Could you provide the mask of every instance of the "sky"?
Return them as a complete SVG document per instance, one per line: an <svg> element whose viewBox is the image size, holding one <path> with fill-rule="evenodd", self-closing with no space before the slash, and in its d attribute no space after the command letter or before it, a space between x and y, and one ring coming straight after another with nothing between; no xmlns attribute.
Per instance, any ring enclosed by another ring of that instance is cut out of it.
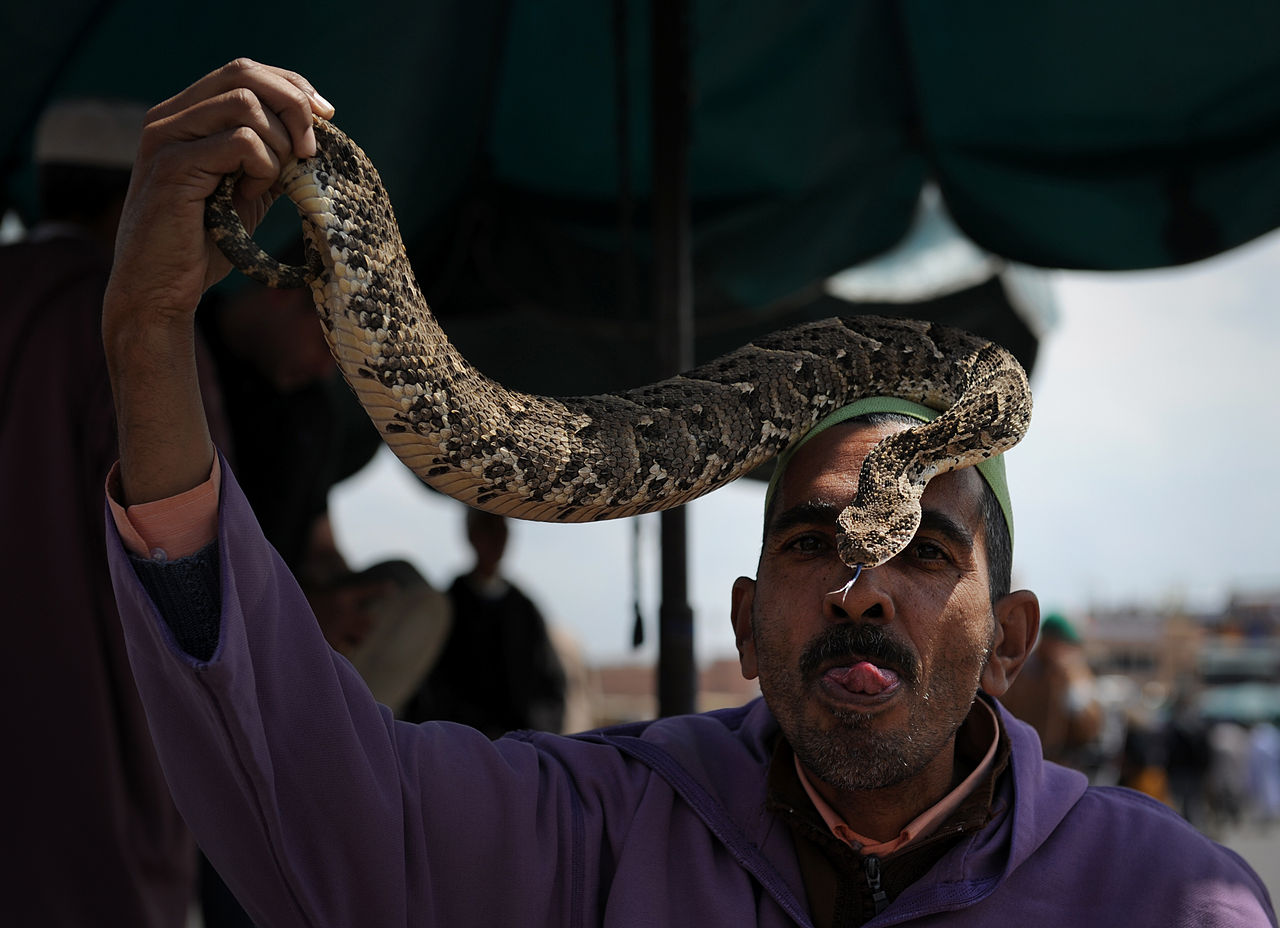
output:
<svg viewBox="0 0 1280 928"><path fill-rule="evenodd" d="M1050 277L1060 318L1043 339L1031 382L1035 405L1031 429L1006 460L1016 522L1014 583L1037 592L1043 607L1079 620L1096 611L1150 606L1216 611L1234 594L1280 593L1280 543L1273 550L1270 535L1280 533L1276 396L1280 393L1280 315L1274 308L1280 277L1280 231L1207 261L1180 268L1120 273L1054 272ZM591 662L652 661L656 654L658 515L582 526L514 522L506 568L553 622L574 636ZM384 448L371 465L335 490L330 504L339 544L357 569L387 558L407 558L441 588L470 566L460 505L426 489ZM689 505L690 600L695 616L695 649L699 663L734 655L728 592L735 576L752 576L758 555L763 486L740 480ZM647 642L636 651L631 646L637 586ZM631 563L641 565L638 585Z"/></svg>

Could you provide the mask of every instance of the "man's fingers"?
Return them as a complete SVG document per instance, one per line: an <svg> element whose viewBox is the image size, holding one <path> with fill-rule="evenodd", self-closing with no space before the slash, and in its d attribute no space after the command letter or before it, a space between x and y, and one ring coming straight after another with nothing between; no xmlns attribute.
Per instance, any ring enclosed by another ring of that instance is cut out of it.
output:
<svg viewBox="0 0 1280 928"><path fill-rule="evenodd" d="M235 91L247 90L257 97L264 109L276 115L289 134L292 150L304 158L315 153L312 113L327 118L333 114L333 108L304 77L294 72L242 58L228 63L152 109L149 121L170 118L203 101Z"/></svg>
<svg viewBox="0 0 1280 928"><path fill-rule="evenodd" d="M313 114L332 115L332 109L300 75L240 58L194 84L148 112L116 250L115 291L130 293L122 305L152 304L160 314L193 310L204 287L225 273L225 264L209 243L203 225L204 202L225 175L241 172L235 203L251 229L269 204L281 167L290 157L314 155Z"/></svg>
<svg viewBox="0 0 1280 928"><path fill-rule="evenodd" d="M146 143L158 145L200 139L241 128L252 131L283 161L293 150L292 136L279 115L267 107L252 90L245 88L233 88L218 95L195 101L188 107L170 116L163 117L148 123Z"/></svg>
<svg viewBox="0 0 1280 928"><path fill-rule="evenodd" d="M297 106L327 118L333 111L332 107L303 76L295 72L260 63L246 58L239 58L206 75L182 91L152 109L155 118L162 118L178 112L199 101L238 87L247 87L261 92L264 100L274 108Z"/></svg>
<svg viewBox="0 0 1280 928"><path fill-rule="evenodd" d="M235 89L214 98L197 102L187 109L150 125L148 143L159 146L175 142L184 142L193 158L191 163L208 172L211 178L210 191L222 175L242 170L245 176L240 189L245 197L254 198L267 191L278 177L281 166L293 153L291 135L277 114L265 108L254 94L244 89Z"/></svg>
<svg viewBox="0 0 1280 928"><path fill-rule="evenodd" d="M154 160L158 176L164 176L169 184L178 184L190 189L190 201L203 201L214 191L223 176L241 171L244 175L236 192L245 199L255 199L270 190L280 173L281 163L277 154L256 132L244 127L237 127L186 141L179 147L173 147L158 153Z"/></svg>

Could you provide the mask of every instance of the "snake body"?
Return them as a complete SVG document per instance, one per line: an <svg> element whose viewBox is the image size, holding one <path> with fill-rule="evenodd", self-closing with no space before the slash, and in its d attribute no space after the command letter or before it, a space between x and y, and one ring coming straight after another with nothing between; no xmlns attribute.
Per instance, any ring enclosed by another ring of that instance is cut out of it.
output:
<svg viewBox="0 0 1280 928"><path fill-rule="evenodd" d="M668 380L624 392L558 399L511 391L474 369L450 343L428 307L409 265L389 198L376 171L362 150L335 126L316 119L317 156L285 164L280 185L302 215L308 268L281 266L252 243L232 205L233 176L226 178L207 206L206 224L218 245L245 274L273 286L309 284L330 348L344 376L389 446L425 483L472 506L528 520L574 522L620 517L675 507L723 485L767 462L829 412L863 396L894 395L943 411L940 417L884 439L865 461L856 498L841 517L841 557L851 565L876 566L908 544L920 521L919 499L929 478L1000 453L1019 442L1030 421L1031 401L1025 372L1002 347L951 327L871 316L823 320L782 330Z"/></svg>

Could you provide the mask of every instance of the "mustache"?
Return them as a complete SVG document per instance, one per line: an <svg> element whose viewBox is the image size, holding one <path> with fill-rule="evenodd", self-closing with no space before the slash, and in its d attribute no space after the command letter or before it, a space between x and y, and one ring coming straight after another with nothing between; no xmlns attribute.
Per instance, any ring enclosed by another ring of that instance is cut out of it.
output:
<svg viewBox="0 0 1280 928"><path fill-rule="evenodd" d="M856 656L893 669L908 683L917 683L919 679L919 666L914 652L887 634L883 627L874 624L858 623L842 623L827 627L806 646L800 657L799 668L804 679L815 678L824 664Z"/></svg>

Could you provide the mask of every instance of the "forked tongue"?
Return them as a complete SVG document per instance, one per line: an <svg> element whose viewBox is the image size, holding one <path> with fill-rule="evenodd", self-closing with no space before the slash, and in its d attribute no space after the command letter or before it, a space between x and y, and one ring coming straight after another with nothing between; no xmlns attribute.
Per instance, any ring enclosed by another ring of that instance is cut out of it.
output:
<svg viewBox="0 0 1280 928"><path fill-rule="evenodd" d="M866 661L861 661L851 666L834 668L826 675L851 693L876 696L899 682L899 677L895 672L887 668L878 666Z"/></svg>

